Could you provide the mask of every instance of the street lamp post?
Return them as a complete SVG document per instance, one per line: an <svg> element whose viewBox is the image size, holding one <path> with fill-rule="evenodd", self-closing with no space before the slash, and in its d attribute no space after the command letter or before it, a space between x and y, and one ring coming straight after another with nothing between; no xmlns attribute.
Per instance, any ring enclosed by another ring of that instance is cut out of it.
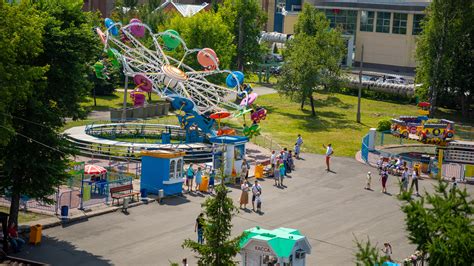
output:
<svg viewBox="0 0 474 266"><path fill-rule="evenodd" d="M359 79L358 98L357 115L356 119L357 123L361 123L361 115L360 111L361 107L361 99L362 81L362 74L364 55L364 45L362 45L361 58L359 75Z"/></svg>

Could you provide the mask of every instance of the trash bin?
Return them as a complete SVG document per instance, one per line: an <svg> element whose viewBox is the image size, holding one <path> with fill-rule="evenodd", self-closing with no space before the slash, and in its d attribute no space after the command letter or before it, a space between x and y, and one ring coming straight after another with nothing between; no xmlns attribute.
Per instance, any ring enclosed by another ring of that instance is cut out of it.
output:
<svg viewBox="0 0 474 266"><path fill-rule="evenodd" d="M30 230L29 243L35 245L41 243L42 233L42 226L41 224L37 224L35 225L30 227Z"/></svg>
<svg viewBox="0 0 474 266"><path fill-rule="evenodd" d="M209 177L205 176L202 176L202 180L200 185L199 187L199 191L203 192L207 192L208 191L209 181Z"/></svg>
<svg viewBox="0 0 474 266"><path fill-rule="evenodd" d="M171 142L171 137L170 133L162 133L161 136L162 140L162 144L170 144Z"/></svg>
<svg viewBox="0 0 474 266"><path fill-rule="evenodd" d="M158 201L161 202L161 201L164 197L164 191L165 190L162 189L158 190Z"/></svg>
<svg viewBox="0 0 474 266"><path fill-rule="evenodd" d="M260 164L256 166L255 169L255 175L254 173L255 178L260 179L258 178L263 178L264 166L261 164Z"/></svg>
<svg viewBox="0 0 474 266"><path fill-rule="evenodd" d="M65 205L63 206L61 206L61 218L65 219L66 217L67 219L68 215L69 206Z"/></svg>
<svg viewBox="0 0 474 266"><path fill-rule="evenodd" d="M140 190L141 194L142 199L143 198L147 198L147 189L144 188Z"/></svg>

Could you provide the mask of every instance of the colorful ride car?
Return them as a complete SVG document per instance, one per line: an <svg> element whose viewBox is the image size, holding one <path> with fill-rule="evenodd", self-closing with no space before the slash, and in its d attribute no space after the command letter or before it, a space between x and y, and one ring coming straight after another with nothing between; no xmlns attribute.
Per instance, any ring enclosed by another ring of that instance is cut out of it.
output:
<svg viewBox="0 0 474 266"><path fill-rule="evenodd" d="M401 116L397 119L391 119L392 124L391 127L391 131L393 135L405 138L408 138L410 134L416 134L419 129L423 125L423 121L427 120L428 118L424 116Z"/></svg>
<svg viewBox="0 0 474 266"><path fill-rule="evenodd" d="M454 122L446 119L442 119L434 123L426 122L417 132L420 141L425 142L430 142L430 139L449 140L454 137Z"/></svg>

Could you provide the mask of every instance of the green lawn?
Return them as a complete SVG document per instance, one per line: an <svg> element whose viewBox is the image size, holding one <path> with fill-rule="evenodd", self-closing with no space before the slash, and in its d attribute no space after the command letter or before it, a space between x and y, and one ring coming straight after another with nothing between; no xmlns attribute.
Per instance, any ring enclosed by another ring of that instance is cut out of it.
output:
<svg viewBox="0 0 474 266"><path fill-rule="evenodd" d="M83 106L87 107L93 110L101 111L108 110L111 108L123 108L123 101L124 93L116 91L113 95L100 96L96 96L97 106L94 106L94 102L93 97L87 97L87 101L83 103ZM156 93L152 93L152 103L160 100L161 99ZM128 93L127 94L127 106L133 106L133 102ZM148 96L147 99L148 101Z"/></svg>
<svg viewBox="0 0 474 266"><path fill-rule="evenodd" d="M340 94L325 94L317 93L315 103L316 117L311 116L310 106L306 106L304 110L300 110L300 104L291 101L277 94L265 95L258 98L257 103L268 110L269 114L266 120L261 123L261 132L268 134L276 141L282 145L292 149L298 133L302 135L304 141L303 148L304 152L325 153L322 144L333 143L335 156L353 156L360 148L362 137L367 133L369 128L376 127L379 119L396 117L400 115L416 115L417 107L410 105L406 105L363 99L361 103L361 124L356 123L357 97Z"/></svg>
<svg viewBox="0 0 474 266"><path fill-rule="evenodd" d="M41 214L30 212L25 212L21 211L20 210L18 220L19 218L19 224L25 223L51 217L51 216ZM9 208L4 207L0 207L0 212L10 213L9 212Z"/></svg>

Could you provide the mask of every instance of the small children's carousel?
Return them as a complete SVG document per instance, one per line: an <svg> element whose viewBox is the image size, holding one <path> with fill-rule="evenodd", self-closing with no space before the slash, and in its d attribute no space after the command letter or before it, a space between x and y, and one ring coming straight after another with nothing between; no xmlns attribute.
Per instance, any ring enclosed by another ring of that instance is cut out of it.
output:
<svg viewBox="0 0 474 266"><path fill-rule="evenodd" d="M259 226L251 229L245 230L246 236L241 240L240 245L241 249L240 253L243 266L265 266L269 265L290 266L304 266L305 264L306 254L311 254L311 246L306 237L302 235L298 230L289 228L279 228L272 230L261 229Z"/></svg>

